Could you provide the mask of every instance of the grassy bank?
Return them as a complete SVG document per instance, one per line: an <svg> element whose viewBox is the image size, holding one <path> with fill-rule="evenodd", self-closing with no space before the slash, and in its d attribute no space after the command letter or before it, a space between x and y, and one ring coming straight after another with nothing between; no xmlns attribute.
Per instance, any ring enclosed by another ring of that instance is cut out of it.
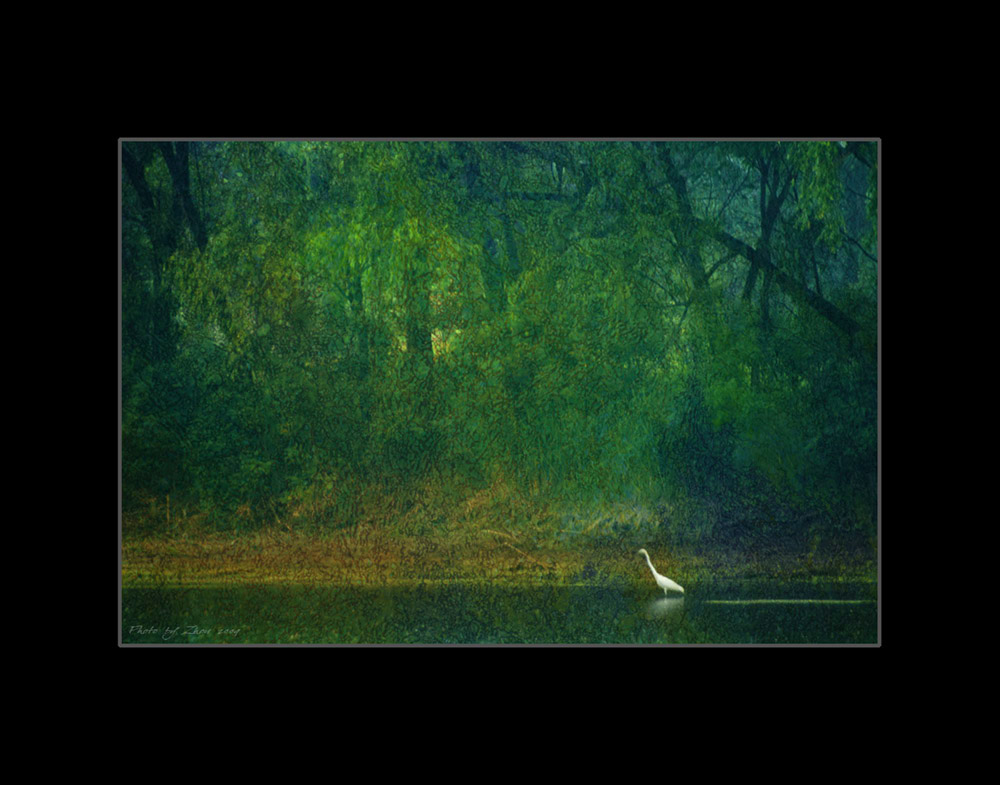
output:
<svg viewBox="0 0 1000 785"><path fill-rule="evenodd" d="M628 542L532 542L529 538L497 529L484 529L465 538L401 535L374 528L363 527L323 537L276 530L234 536L212 535L176 537L148 536L123 540L123 586L224 586L250 584L404 585L439 582L481 582L514 586L625 583L650 582L648 570ZM780 578L789 579L824 579L874 582L877 570L874 554L829 548L820 553L783 551L771 548L727 549L660 546L649 544L657 568L685 585L720 579Z"/></svg>
<svg viewBox="0 0 1000 785"><path fill-rule="evenodd" d="M183 506L160 499L123 519L123 586L225 586L245 584L401 585L442 582L478 582L513 586L627 583L648 583L651 575L635 552L642 546L649 551L656 567L685 586L720 579L780 578L876 581L877 569L875 543L867 539L806 532L796 537L780 534L795 527L727 526L697 527L674 510L660 506L656 511L640 505L590 505L577 509L531 497L499 484L458 499L437 485L392 492L368 488L349 495L349 509L318 502L267 510L262 521L233 520L235 526L253 523L242 531L219 532L206 525L205 515L190 514Z"/></svg>

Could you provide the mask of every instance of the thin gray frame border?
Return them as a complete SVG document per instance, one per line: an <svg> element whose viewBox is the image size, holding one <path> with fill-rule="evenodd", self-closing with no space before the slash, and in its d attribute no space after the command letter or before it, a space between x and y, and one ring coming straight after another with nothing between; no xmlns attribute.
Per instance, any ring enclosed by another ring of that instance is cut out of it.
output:
<svg viewBox="0 0 1000 785"><path fill-rule="evenodd" d="M117 507L118 543L118 590L117 641L119 649L254 648L363 648L436 649L445 648L494 649L539 648L574 649L578 648L641 649L665 647L702 649L715 648L763 649L768 648L882 648L882 466L881 455L882 435L881 402L882 380L882 280L882 137L828 136L721 136L717 137L593 136L574 137L568 136L351 136L343 137L275 136L218 137L192 136L125 136L117 138L118 280L118 353L117 360L118 404ZM405 142L463 141L478 142L575 142L600 141L625 143L635 141L660 142L769 142L835 141L876 143L877 157L877 329L877 564L877 643L806 643L800 644L754 643L566 644L534 643L512 644L359 643L355 644L303 643L127 643L122 640L123 565L122 548L122 343L122 263L123 189L122 150L124 142L164 142L169 141L216 142L400 141Z"/></svg>

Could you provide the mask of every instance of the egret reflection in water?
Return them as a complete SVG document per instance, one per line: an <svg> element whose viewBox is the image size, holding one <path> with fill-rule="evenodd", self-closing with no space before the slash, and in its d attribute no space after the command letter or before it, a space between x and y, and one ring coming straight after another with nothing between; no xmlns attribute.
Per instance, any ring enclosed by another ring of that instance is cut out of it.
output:
<svg viewBox="0 0 1000 785"><path fill-rule="evenodd" d="M650 618L664 618L676 615L683 611L684 605L684 597L664 597L653 601L646 606L646 615Z"/></svg>

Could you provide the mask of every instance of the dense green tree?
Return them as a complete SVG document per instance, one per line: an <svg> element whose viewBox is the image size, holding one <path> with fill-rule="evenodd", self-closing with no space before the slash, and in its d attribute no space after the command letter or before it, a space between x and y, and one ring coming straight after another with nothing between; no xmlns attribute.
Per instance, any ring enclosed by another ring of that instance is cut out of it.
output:
<svg viewBox="0 0 1000 785"><path fill-rule="evenodd" d="M665 505L693 537L738 519L774 527L849 526L872 531L877 494L877 148L874 143L422 142L125 142L122 148L123 442L127 502L173 493L212 515L219 526L273 523L295 509L320 526L355 521L363 489L378 488L414 503L410 490L429 483L461 495L500 481L539 500L575 507L621 501Z"/></svg>

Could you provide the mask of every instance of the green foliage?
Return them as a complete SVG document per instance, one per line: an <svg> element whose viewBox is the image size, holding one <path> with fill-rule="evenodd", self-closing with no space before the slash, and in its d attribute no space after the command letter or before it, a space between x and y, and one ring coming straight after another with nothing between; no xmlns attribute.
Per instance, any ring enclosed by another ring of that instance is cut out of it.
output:
<svg viewBox="0 0 1000 785"><path fill-rule="evenodd" d="M833 249L841 243L841 231L844 226L844 217L841 210L844 192L841 170L843 155L843 146L834 142L801 142L790 145L789 159L796 172L796 183L800 190L796 222L800 228L808 229L813 221L823 222L819 239Z"/></svg>
<svg viewBox="0 0 1000 785"><path fill-rule="evenodd" d="M620 504L670 507L669 530L700 537L739 519L801 527L809 515L871 528L875 498L877 369L871 349L877 330L875 177L839 143L564 143L235 142L191 144L187 179L168 167L161 146L129 143L123 202L123 477L128 504L173 492L201 508L219 528L303 525L338 528L361 520L360 499L373 488L393 497L392 514L402 515L428 485L448 486L457 500L500 485L544 505L577 509Z"/></svg>

